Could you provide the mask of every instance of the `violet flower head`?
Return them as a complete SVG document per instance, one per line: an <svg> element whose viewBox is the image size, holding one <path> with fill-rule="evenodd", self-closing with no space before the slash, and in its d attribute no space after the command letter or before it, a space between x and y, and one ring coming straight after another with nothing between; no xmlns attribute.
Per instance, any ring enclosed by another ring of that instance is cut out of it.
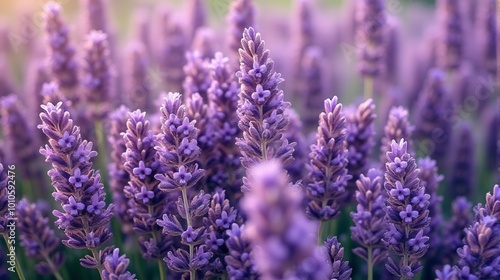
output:
<svg viewBox="0 0 500 280"><path fill-rule="evenodd" d="M36 271L41 274L55 274L63 264L65 260L64 256L59 249L60 239L56 236L54 231L49 225L49 219L43 215L39 205L29 203L27 199L23 199L16 205L18 218L17 228L20 233L21 246L24 247L27 256L41 261L35 266Z"/></svg>
<svg viewBox="0 0 500 280"><path fill-rule="evenodd" d="M54 2L49 2L44 7L44 25L46 33L48 46L48 66L53 78L65 92L70 100L74 100L78 97L73 92L78 84L77 63L75 59L75 48L70 42L70 31L68 25L63 20L61 15L62 9L60 5Z"/></svg>
<svg viewBox="0 0 500 280"><path fill-rule="evenodd" d="M419 142L419 146L424 147L428 155L440 164L448 152L448 148L451 137L451 127L448 121L447 117L451 112L451 106L449 94L445 84L445 74L439 68L430 70L422 92L416 106L415 125L415 136Z"/></svg>
<svg viewBox="0 0 500 280"><path fill-rule="evenodd" d="M441 280L457 280L457 271L449 265L447 264L441 269L443 270L437 270L435 271L436 277L436 279Z"/></svg>
<svg viewBox="0 0 500 280"><path fill-rule="evenodd" d="M208 162L210 162L213 157L212 151L218 136L214 128L214 123L211 117L212 111L211 113L210 108L206 101L203 99L201 95L196 92L191 95L191 96L186 102L187 112L187 116L190 120L194 121L196 127L198 131L197 138L197 143L201 151L200 163L203 168L207 167Z"/></svg>
<svg viewBox="0 0 500 280"><path fill-rule="evenodd" d="M184 91L185 97L184 95L185 100L189 100L194 93L198 93L206 103L208 99L207 92L211 84L209 62L203 58L200 52L195 51L193 52L186 52L186 58L187 62L183 69L186 77L183 85Z"/></svg>
<svg viewBox="0 0 500 280"><path fill-rule="evenodd" d="M357 2L355 15L356 19L356 40L360 47L358 52L359 60L358 70L362 76L376 77L380 75L383 70L384 46L384 35L387 23L386 24L387 18L386 14L385 1L381 0L362 0Z"/></svg>
<svg viewBox="0 0 500 280"><path fill-rule="evenodd" d="M476 159L475 150L476 143L472 129L472 124L468 122L462 122L458 128L458 130L453 140L452 167L448 187L448 192L453 199L459 196L470 197L475 191Z"/></svg>
<svg viewBox="0 0 500 280"><path fill-rule="evenodd" d="M287 172L291 176L291 180L295 182L303 179L304 173L304 166L308 161L309 157L307 152L308 148L305 144L306 141L302 131L302 123L300 117L295 110L291 108L287 108L284 113L289 117L289 121L282 136L290 142L296 143L293 154L294 160L291 164L286 167Z"/></svg>
<svg viewBox="0 0 500 280"><path fill-rule="evenodd" d="M186 18L187 24L186 28L189 41L192 41L198 29L206 25L206 19L207 17L205 5L203 0L187 0L187 16Z"/></svg>
<svg viewBox="0 0 500 280"><path fill-rule="evenodd" d="M385 218L385 210L384 197L382 183L382 173L375 169L370 169L365 177L362 173L356 183L358 189L355 194L357 205L355 212L351 212L351 216L354 222L354 226L350 228L351 230L351 238L361 246L354 249L353 252L366 261L372 261L373 265L387 258L387 249L381 241L387 229ZM369 254L374 257L370 260L368 251L373 251Z"/></svg>
<svg viewBox="0 0 500 280"><path fill-rule="evenodd" d="M112 235L109 229L110 220L112 216L113 204L106 206L105 199L105 193L100 174L92 168L91 158L97 156L96 152L92 150L92 143L82 140L79 127L74 125L69 113L61 108L62 102L55 105L49 103L42 106L43 112L39 115L43 123L38 126L48 138L49 144L40 149L40 153L46 157L46 161L52 163L52 169L47 173L51 178L55 192L52 194L56 201L60 202L63 212L54 209L53 213L57 218L56 225L65 232L67 239L62 241L68 248L94 250L110 240ZM97 256L87 256L80 260L81 265L90 268L101 268L107 250L101 250Z"/></svg>
<svg viewBox="0 0 500 280"><path fill-rule="evenodd" d="M346 120L342 111L342 104L338 102L338 98L334 97L331 99L325 99L324 106L325 111L320 114L319 119L319 124L316 142L311 147L309 170L309 175L310 181L307 186L307 195L309 202L306 211L309 216L315 219L325 221L337 217L345 199L347 192L347 183L351 176L347 174L347 160L348 152L346 148Z"/></svg>
<svg viewBox="0 0 500 280"><path fill-rule="evenodd" d="M314 36L315 34L313 22L314 13L312 10L312 4L310 0L294 0L293 3L293 20L291 26L293 50L293 63L295 71L294 76L296 79L300 74L300 64L303 59L305 52L307 48L314 44Z"/></svg>
<svg viewBox="0 0 500 280"><path fill-rule="evenodd" d="M234 60L231 64L235 65L235 69L239 66L237 62L239 58L239 49L241 46L241 37L245 29L251 27L255 27L255 6L253 0L234 0L230 5L228 14L226 19L228 27L227 43L230 54L230 59Z"/></svg>
<svg viewBox="0 0 500 280"><path fill-rule="evenodd" d="M375 113L375 106L372 99L369 99L359 105L356 110L350 110L346 113L347 133L348 165L348 172L352 177L351 181L354 185L355 180L359 179L359 175L367 171L367 164L375 143L373 138L375 133L374 122L376 116ZM350 194L354 193L355 188L349 188ZM349 200L354 196L350 195L348 197Z"/></svg>
<svg viewBox="0 0 500 280"><path fill-rule="evenodd" d="M253 259L257 269L263 279L282 279L286 275L293 272L296 268L312 254L315 248L315 236L317 228L315 224L306 217L301 209L302 193L299 188L289 183L287 176L280 162L275 160L262 162L250 168L246 184L251 187L251 191L244 196L241 202L241 206L247 217L245 232L253 248Z"/></svg>
<svg viewBox="0 0 500 280"><path fill-rule="evenodd" d="M381 141L381 162L385 167L386 157L386 153L391 149L390 145L392 140L398 142L402 139L406 140L408 144L408 150L411 154L413 151L413 147L411 139L412 133L414 128L409 122L408 110L406 108L399 106L401 107L394 107L390 110L387 123L384 128L384 134Z"/></svg>
<svg viewBox="0 0 500 280"><path fill-rule="evenodd" d="M456 263L458 257L456 253L458 248L462 246L463 244L462 240L464 239L466 235L464 230L473 223L472 208L471 203L464 197L457 197L452 203L452 215L450 220L445 224L443 236L445 236L443 244L443 251L442 256L445 258L443 262L448 264L452 264Z"/></svg>
<svg viewBox="0 0 500 280"><path fill-rule="evenodd" d="M387 160L384 186L388 195L386 202L386 206L387 220L389 228L384 237L384 241L388 247L390 252L400 260L396 264L391 256L387 260L386 267L390 273L403 279L412 279L422 268L420 261L427 251L429 238L426 234L429 223L428 211L429 199L429 195L425 193L425 189L418 178L419 170L416 165L415 160L407 151L407 143L403 139L398 143L392 140L391 151L387 152Z"/></svg>
<svg viewBox="0 0 500 280"><path fill-rule="evenodd" d="M126 197L130 200L130 208L128 212L133 219L135 231L140 234L139 243L143 256L147 259L160 259L166 256L172 242L169 236L161 234L161 227L156 224L156 220L161 218L164 214L168 213L168 207L170 203L174 203L175 198L170 199L168 194L159 189L159 181L155 179L155 176L162 173L161 163L157 159L155 150L156 140L150 127L150 123L146 119L146 114L138 110L129 114L129 118L127 122L127 129L123 136L125 141L126 149L122 156L124 161L123 166L130 178L129 183L123 189Z"/></svg>
<svg viewBox="0 0 500 280"><path fill-rule="evenodd" d="M349 267L349 262L343 260L344 254L344 249L338 241L336 236L325 240L325 246L328 252L329 258L328 263L333 267L333 271L329 279L347 280L351 279L352 268Z"/></svg>
<svg viewBox="0 0 500 280"><path fill-rule="evenodd" d="M465 21L461 3L453 0L437 0L437 12L439 31L440 31L438 45L437 44L438 63L439 67L449 70L456 70L459 66L463 58L465 50L466 34L464 24Z"/></svg>
<svg viewBox="0 0 500 280"><path fill-rule="evenodd" d="M84 93L87 101L91 104L94 112L98 118L102 118L105 113L109 110L108 103L111 96L112 68L110 58L107 35L101 31L94 31L94 30L89 33L83 46L84 52L84 62L82 66L83 76L82 84L84 89Z"/></svg>
<svg viewBox="0 0 500 280"><path fill-rule="evenodd" d="M228 249L228 253L225 257L225 261L227 265L226 269L229 275L230 279L239 280L249 279L253 280L259 278L252 258L250 241L248 239L243 233L245 230L245 226L232 223L231 229L227 230L228 239L226 241L226 245Z"/></svg>
<svg viewBox="0 0 500 280"><path fill-rule="evenodd" d="M292 162L295 143L289 143L283 136L288 120L284 109L290 107L290 103L284 101L284 93L277 87L283 80L280 74L274 71L274 62L270 57L270 53L260 35L252 28L248 28L243 32L242 47L240 51L240 70L236 74L241 85L238 107L239 127L243 132L243 138L237 138L236 142L241 151L242 156L241 160L242 165L247 168L261 161L273 158L279 159L286 166Z"/></svg>
<svg viewBox="0 0 500 280"><path fill-rule="evenodd" d="M316 127L318 122L318 116L322 110L321 103L325 99L323 81L324 77L323 68L321 64L322 58L322 54L321 49L317 46L311 46L305 50L299 69L301 70L299 76L297 77L298 81L297 87L300 95L295 98L300 98L303 113L302 115L304 126L307 131Z"/></svg>
<svg viewBox="0 0 500 280"><path fill-rule="evenodd" d="M84 32L87 33L91 32L93 30L100 30L105 33L109 33L108 24L108 20L106 0L80 0L83 8L83 20Z"/></svg>
<svg viewBox="0 0 500 280"><path fill-rule="evenodd" d="M128 51L128 57L127 61L129 64L126 74L127 78L125 81L126 101L129 107L137 109L146 112L152 112L156 109L154 105L153 89L152 87L154 82L151 81L151 73L147 73L150 66L149 58L144 44L135 41L130 47Z"/></svg>
<svg viewBox="0 0 500 280"><path fill-rule="evenodd" d="M161 44L161 48L159 56L161 69L166 81L167 86L173 90L181 91L183 87L184 75L183 68L186 63L185 53L188 48L187 45L186 36L180 24L180 23L164 19L166 21L161 23L164 28Z"/></svg>
<svg viewBox="0 0 500 280"><path fill-rule="evenodd" d="M112 253L107 256L104 261L104 269L102 275L103 280L136 280L135 275L134 275L127 271L128 266L130 262L125 255L120 255L119 249L115 248Z"/></svg>
<svg viewBox="0 0 500 280"><path fill-rule="evenodd" d="M496 49L497 35L497 22L495 13L497 10L497 1L493 0L488 0L480 5L477 5L477 16L475 24L476 28L476 33L478 36L478 41L481 45L480 58L481 65L490 75L495 76L497 69L497 59L498 55Z"/></svg>

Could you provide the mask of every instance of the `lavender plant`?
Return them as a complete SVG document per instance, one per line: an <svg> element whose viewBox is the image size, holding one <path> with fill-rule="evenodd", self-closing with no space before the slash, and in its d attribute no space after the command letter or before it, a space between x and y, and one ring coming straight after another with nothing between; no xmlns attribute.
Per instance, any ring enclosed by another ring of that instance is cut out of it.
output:
<svg viewBox="0 0 500 280"><path fill-rule="evenodd" d="M439 67L443 68L450 71L455 70L458 68L464 56L465 41L466 35L465 36L463 13L462 5L455 1L445 0L439 0L437 3L437 10L439 22L439 27L440 31L437 51L438 55Z"/></svg>
<svg viewBox="0 0 500 280"><path fill-rule="evenodd" d="M241 164L246 168L261 161L273 158L280 159L285 166L293 161L294 143L290 143L282 136L289 119L284 113L285 109L289 107L290 103L284 101L284 93L277 87L283 80L280 74L274 71L274 63L270 56L270 52L265 47L265 43L262 39L260 34L250 27L244 31L240 51L240 70L237 74L241 88L238 105L239 128L243 131L243 137L236 140L236 144L241 150Z"/></svg>
<svg viewBox="0 0 500 280"><path fill-rule="evenodd" d="M153 94L152 81L150 81L148 70L150 63L147 51L144 44L137 42L131 45L128 51L128 60L129 65L126 69L130 70L125 74L128 77L125 82L126 84L126 103L128 107L139 109L145 112L155 112L154 99Z"/></svg>
<svg viewBox="0 0 500 280"><path fill-rule="evenodd" d="M230 59L233 61L231 65L235 65L235 69L239 67L238 60L239 62L239 49L241 45L241 35L243 34L244 30L250 27L255 27L255 6L253 0L235 0L229 5L229 10L226 21L228 26L227 43L227 47L229 54Z"/></svg>
<svg viewBox="0 0 500 280"><path fill-rule="evenodd" d="M186 11L187 18L187 24L186 28L189 41L192 41L198 29L206 24L206 13L204 4L202 0L187 0L187 13Z"/></svg>
<svg viewBox="0 0 500 280"><path fill-rule="evenodd" d="M136 280L135 276L126 270L130 262L125 255L120 255L119 249L117 247L113 252L106 257L104 261L103 280L110 280L114 279L125 280Z"/></svg>
<svg viewBox="0 0 500 280"><path fill-rule="evenodd" d="M391 150L390 144L393 139L397 142L404 138L407 142L407 148L410 153L414 152L413 151L411 138L414 128L409 122L408 110L403 107L394 107L390 110L388 118L387 123L384 128L384 134L381 141L381 162L385 167L386 157L386 153Z"/></svg>
<svg viewBox="0 0 500 280"><path fill-rule="evenodd" d="M320 114L316 144L311 145L310 162L308 166L309 172L308 176L309 180L306 191L309 202L306 211L309 216L320 221L321 225L326 221L336 218L339 214L347 193L346 189L347 183L351 176L347 174L348 157L348 152L346 148L346 120L342 111L342 104L339 103L337 96L330 99L326 99L324 103L325 111ZM321 226L319 233L321 235Z"/></svg>
<svg viewBox="0 0 500 280"><path fill-rule="evenodd" d="M349 266L349 262L343 260L344 254L344 250L336 237L332 237L325 241L325 247L327 248L328 252L329 259L329 263L333 268L331 276L329 278L333 279L344 280L350 280L351 278L352 269Z"/></svg>
<svg viewBox="0 0 500 280"><path fill-rule="evenodd" d="M170 236L179 236L181 242L188 250L181 247L174 251L169 251L164 261L172 271L188 275L192 279L196 279L197 273L202 273L208 270L209 260L212 256L205 244L207 237L206 229L198 220L208 212L210 196L199 190L198 181L202 178L204 170L198 168L196 161L200 153L196 140L197 130L186 115L186 108L181 103L181 96L177 93L170 93L165 97L161 110L162 115L161 122L161 131L156 148L160 161L165 167L165 173L155 175L155 179L160 180L159 189L166 192L180 192L181 194L175 203L176 209L175 214L164 214L162 218L157 220L157 224L163 228L163 233ZM184 220L185 224L181 224L179 220Z"/></svg>
<svg viewBox="0 0 500 280"><path fill-rule="evenodd" d="M162 39L161 44L162 44L159 56L161 69L166 83L171 90L181 90L184 79L184 73L182 69L186 62L185 55L188 43L187 44L186 36L180 24L176 22L165 19L162 23L163 28L162 33Z"/></svg>
<svg viewBox="0 0 500 280"><path fill-rule="evenodd" d="M245 225L240 225L233 223L230 229L226 231L228 238L226 241L226 245L228 249L228 255L224 257L227 264L227 271L230 278L235 280L252 279L257 279L258 275L252 258L250 241L248 239L243 233L245 229Z"/></svg>
<svg viewBox="0 0 500 280"><path fill-rule="evenodd" d="M102 0L80 0L81 4L83 8L83 13L82 15L84 30L85 33L89 33L93 30L99 30L105 33L109 33L108 24L107 7L106 2L108 1Z"/></svg>
<svg viewBox="0 0 500 280"><path fill-rule="evenodd" d="M183 84L184 92L185 96L185 100L189 100L194 93L198 93L202 97L204 102L207 102L208 97L207 94L208 89L211 83L210 79L208 61L204 60L200 52L196 51L192 52L186 52L186 58L187 62L183 69L186 77Z"/></svg>
<svg viewBox="0 0 500 280"><path fill-rule="evenodd" d="M30 202L26 199L22 199L18 204L16 208L19 220L17 225L20 232L21 245L25 250L27 256L41 261L35 267L35 269L38 273L43 274L54 275L56 279L60 280L63 279L59 272L60 267L64 264L65 258L59 247L60 240L56 235L54 231L49 225L49 219L45 217L39 205Z"/></svg>
<svg viewBox="0 0 500 280"><path fill-rule="evenodd" d="M448 192L451 198L455 198L460 196L469 197L473 194L475 189L476 161L476 156L474 136L470 122L462 122L459 126L454 138L453 144L452 169L450 176L448 187Z"/></svg>
<svg viewBox="0 0 500 280"><path fill-rule="evenodd" d="M428 211L429 199L429 195L425 193L425 189L422 185L418 177L419 171L414 158L407 152L407 142L403 139L398 143L392 140L391 149L387 154L387 160L384 186L388 194L388 198L385 203L386 207L387 220L389 228L385 234L384 241L388 248L390 253L395 255L399 259L396 264L392 256L387 259L386 267L390 273L402 279L412 279L422 268L420 261L427 251L429 246L428 242L429 238L426 234L429 223Z"/></svg>
<svg viewBox="0 0 500 280"><path fill-rule="evenodd" d="M358 189L355 194L357 203L356 212L351 212L351 216L354 222L354 226L350 228L351 230L351 238L362 246L352 249L354 253L366 261L368 266L367 277L370 280L374 279L374 265L387 258L388 253L386 248L382 241L384 235L387 230L387 226L385 222L385 211L384 196L382 186L382 173L375 169L370 169L365 177L363 173L356 182Z"/></svg>

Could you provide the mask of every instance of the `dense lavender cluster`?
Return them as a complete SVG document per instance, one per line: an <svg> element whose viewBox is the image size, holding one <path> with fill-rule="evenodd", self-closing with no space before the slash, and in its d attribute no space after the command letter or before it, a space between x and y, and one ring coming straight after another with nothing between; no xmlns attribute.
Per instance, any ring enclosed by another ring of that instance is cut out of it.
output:
<svg viewBox="0 0 500 280"><path fill-rule="evenodd" d="M497 0L435 1L427 5L378 0L349 0L343 8L331 1L293 0L287 13L278 1L233 0L229 1L189 0L166 6L156 2L127 5L118 1L82 0L45 3L42 11L20 10L22 5L1 5L9 20L0 22L0 235L0 278L36 279L44 275L60 280L82 278L112 280L157 279L272 279L441 279L500 279L500 153L497 75L499 71ZM486 203L477 204L485 192Z"/></svg>

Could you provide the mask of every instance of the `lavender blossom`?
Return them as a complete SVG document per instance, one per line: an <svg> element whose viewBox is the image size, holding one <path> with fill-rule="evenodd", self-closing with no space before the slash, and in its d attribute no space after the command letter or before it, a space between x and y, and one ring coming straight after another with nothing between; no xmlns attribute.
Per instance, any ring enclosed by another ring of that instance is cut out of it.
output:
<svg viewBox="0 0 500 280"><path fill-rule="evenodd" d="M201 188L197 183L203 176L204 170L198 168L197 160L200 153L200 149L197 144L197 130L194 126L194 121L190 121L186 114L186 108L181 103L181 96L177 93L169 93L165 98L161 109L161 131L156 148L160 161L165 167L166 172L156 175L155 179L160 181L158 188L166 192L181 192L176 203L176 209L168 214L164 214L162 218L157 220L157 224L163 228L163 234L170 236L179 236L181 243L190 249L179 248L175 251L169 251L164 260L172 271L182 273L186 276L190 275L192 280L196 274L206 272L209 267L209 261L212 255L205 244L207 237L206 228L200 225L201 220L209 210L210 195L198 190ZM181 225L180 220L184 220L186 222Z"/></svg>
<svg viewBox="0 0 500 280"><path fill-rule="evenodd" d="M314 44L314 37L315 33L313 23L313 13L310 0L294 0L293 3L293 18L292 22L291 27L293 50L293 65L294 73L293 75L294 79L297 79L301 73L301 67L300 66L302 61L305 54L306 49ZM298 90L297 93L301 93Z"/></svg>
<svg viewBox="0 0 500 280"><path fill-rule="evenodd" d="M299 116L296 111L290 108L286 108L285 113L289 117L289 121L282 136L290 142L296 143L293 154L294 160L291 164L286 167L287 171L291 177L291 180L295 182L303 179L304 171L304 166L308 160L308 148L305 144L306 140L302 132L302 123Z"/></svg>
<svg viewBox="0 0 500 280"><path fill-rule="evenodd" d="M146 48L144 44L137 42L130 46L128 53L128 60L129 65L127 68L125 83L126 83L126 102L129 107L141 110L147 112L152 112L157 109L153 106L154 101L152 83L149 76L148 70L150 63Z"/></svg>
<svg viewBox="0 0 500 280"><path fill-rule="evenodd" d="M198 133L196 138L198 145L201 150L201 154L198 161L202 168L208 169L211 162L214 157L212 153L215 143L217 140L217 131L215 131L214 126L213 118L211 118L212 113L209 106L203 98L196 91L187 101L187 116L189 119L194 121Z"/></svg>
<svg viewBox="0 0 500 280"><path fill-rule="evenodd" d="M381 141L381 162L385 167L386 157L386 153L391 150L390 144L393 139L397 142L404 138L407 142L408 151L411 153L413 152L413 147L411 137L414 127L409 123L408 116L408 110L403 107L394 107L390 110L388 118L387 123L384 128L384 134Z"/></svg>
<svg viewBox="0 0 500 280"><path fill-rule="evenodd" d="M475 192L475 171L476 167L475 158L475 152L476 142L474 141L474 137L471 125L469 122L462 122L460 125L454 139L452 157L452 167L448 187L448 192L453 199L459 196L469 197Z"/></svg>
<svg viewBox="0 0 500 280"><path fill-rule="evenodd" d="M197 30L206 24L206 17L207 17L203 0L187 0L187 24L186 28L189 41L192 41L196 34Z"/></svg>
<svg viewBox="0 0 500 280"><path fill-rule="evenodd" d="M29 97L28 99L29 109L33 114L33 117L37 118L36 117L40 111L40 106L43 102L43 97L41 93L44 84L50 82L48 70L44 61L36 60L31 62L29 68L25 90ZM42 136L41 140L46 136Z"/></svg>
<svg viewBox="0 0 500 280"><path fill-rule="evenodd" d="M442 270L437 270L435 271L436 275L436 279L441 280L456 280L457 278L457 271L454 269L449 265L445 265Z"/></svg>
<svg viewBox="0 0 500 280"><path fill-rule="evenodd" d="M478 41L480 44L481 49L480 54L480 60L482 68L486 70L490 75L495 76L497 69L497 59L498 55L496 50L497 34L497 25L495 13L497 11L496 0L488 0L480 5L477 5L476 33L478 36Z"/></svg>
<svg viewBox="0 0 500 280"><path fill-rule="evenodd" d="M125 233L129 233L131 231L133 223L133 217L128 213L129 205L129 199L125 196L124 189L128 184L130 180L130 176L125 169L122 155L126 150L126 144L123 135L127 130L128 108L124 106L122 106L109 115L110 121L110 128L108 136L108 142L112 152L110 153L111 162L108 167L110 180L110 186L112 193L112 198L114 206L114 214L120 221L122 225L122 229Z"/></svg>
<svg viewBox="0 0 500 280"><path fill-rule="evenodd" d="M83 47L84 49L84 62L82 68L83 74L82 83L86 100L91 106L93 117L100 119L109 111L109 100L111 96L112 84L112 68L109 53L107 35L101 31L91 31L87 37Z"/></svg>
<svg viewBox="0 0 500 280"><path fill-rule="evenodd" d="M123 137L126 145L126 151L122 156L124 161L123 166L130 178L129 184L124 187L124 192L126 197L131 200L130 204L131 208L128 213L133 219L135 231L140 234L139 243L144 258L149 259L160 259L166 256L171 247L172 242L169 236L161 234L162 228L156 224L156 221L169 212L168 208L170 203L174 203L175 198L171 198L159 188L160 181L155 179L156 174L161 174L163 170L161 164L157 159L155 149L156 141L149 123L146 119L146 114L138 110L129 114L129 118L127 122L127 129Z"/></svg>
<svg viewBox="0 0 500 280"><path fill-rule="evenodd" d="M344 248L342 248L340 243L338 242L337 237L333 237L325 240L325 247L327 248L329 257L329 264L333 267L333 272L329 278L331 279L346 280L350 280L351 278L352 269L349 266L349 262L343 260L344 254Z"/></svg>
<svg viewBox="0 0 500 280"><path fill-rule="evenodd" d="M348 152L346 148L346 121L342 111L342 104L338 103L338 98L333 96L333 99L326 99L324 103L325 107L325 111L320 114L316 144L311 145L309 172L308 178L311 178L306 190L309 201L306 212L312 218L322 221L326 221L338 217L340 208L346 196L346 191L347 181L352 178L347 173L347 160Z"/></svg>
<svg viewBox="0 0 500 280"><path fill-rule="evenodd" d="M387 152L387 160L384 186L388 195L386 202L386 206L387 220L389 228L384 237L384 241L388 247L390 252L399 258L398 264L394 262L393 258L389 257L386 264L388 271L402 279L412 279L422 268L420 261L427 251L429 238L426 234L429 225L428 208L430 196L425 193L425 189L418 177L419 171L414 159L407 151L407 143L402 139L398 144L393 140L391 146L391 151Z"/></svg>
<svg viewBox="0 0 500 280"><path fill-rule="evenodd" d="M354 226L350 228L351 232L351 238L361 246L354 249L353 252L368 263L368 273L373 273L373 265L387 258L387 249L381 241L387 229L385 221L385 211L384 196L382 186L382 173L375 169L370 169L365 177L362 173L356 183L358 189L355 195L357 203L356 212L351 212L351 216L354 222Z"/></svg>
<svg viewBox="0 0 500 280"><path fill-rule="evenodd" d="M235 0L230 4L228 16L226 20L228 27L227 43L230 54L230 58L233 62L231 63L234 64L236 69L238 67L239 53L239 49L241 46L241 37L245 29L251 27L255 26L255 6L253 0Z"/></svg>
<svg viewBox="0 0 500 280"><path fill-rule="evenodd" d="M384 46L384 35L386 27L385 1L379 0L364 0L356 2L356 37L357 45L360 46L358 55L359 61L358 70L362 76L375 77L380 75L383 70Z"/></svg>
<svg viewBox="0 0 500 280"><path fill-rule="evenodd" d="M57 82L68 98L73 101L77 101L78 97L75 90L78 84L77 63L75 59L75 48L71 45L70 40L69 28L61 17L62 9L60 5L54 2L49 2L44 7L44 25L46 33L48 45L48 65L52 78Z"/></svg>
<svg viewBox="0 0 500 280"><path fill-rule="evenodd" d="M123 280L136 280L135 276L126 270L130 262L125 255L120 255L119 249L117 247L113 252L106 257L104 261L104 269L102 275L103 280L116 280L114 279Z"/></svg>
<svg viewBox="0 0 500 280"><path fill-rule="evenodd" d="M347 166L348 172L352 177L350 182L354 183L359 177L359 175L367 171L367 164L375 143L373 138L375 133L374 124L375 116L375 106L372 99L369 99L359 105L357 109L346 112L347 134L348 164ZM354 192L354 186L348 190L352 195ZM349 195L347 199L350 200L353 196Z"/></svg>
<svg viewBox="0 0 500 280"><path fill-rule="evenodd" d="M443 236L447 238L443 238L443 250L442 255L444 259L443 263L452 264L456 263L457 257L457 249L463 245L462 241L466 236L464 231L473 221L471 209L471 203L464 197L458 197L453 201L452 206L452 215L450 220L445 224Z"/></svg>
<svg viewBox="0 0 500 280"><path fill-rule="evenodd" d="M186 52L186 58L187 62L183 69L186 77L183 85L185 96L185 100L189 100L194 93L198 93L203 99L206 102L208 98L207 93L209 87L211 83L210 79L209 70L210 72L208 61L204 60L200 52L196 51L192 52Z"/></svg>
<svg viewBox="0 0 500 280"><path fill-rule="evenodd" d="M59 280L61 277L58 273L59 268L63 265L65 258L61 251L59 249L60 239L56 236L54 231L49 225L49 219L43 215L42 211L39 205L29 203L28 199L22 199L17 206L17 215L18 219L17 228L20 233L21 246L24 247L27 256L41 261L35 266L36 271L41 274L57 274Z"/></svg>
<svg viewBox="0 0 500 280"><path fill-rule="evenodd" d="M80 128L74 125L69 113L61 108L62 102L55 105L49 103L41 106L44 111L40 115L42 123L39 127L49 139L49 144L40 149L40 153L46 157L46 161L52 163L53 168L48 172L55 190L52 194L56 201L60 202L63 212L54 209L53 214L58 218L55 224L64 231L67 238L61 242L68 247L74 249L89 249L93 256L87 255L79 261L81 265L88 268L97 268L101 273L103 260L110 248L101 251L97 251L102 245L111 239L112 235L108 228L112 216L113 204L106 206L104 189L99 172L93 169L91 159L98 154L92 150L92 143L81 139Z"/></svg>
<svg viewBox="0 0 500 280"><path fill-rule="evenodd" d="M245 183L251 187L251 191L246 194L240 203L247 216L245 231L253 248L253 259L257 269L263 279L283 279L285 275L292 273L305 260L312 254L315 248L315 235L316 227L314 223L306 218L301 209L302 194L299 189L289 183L286 173L277 159L260 163L249 169L249 176Z"/></svg>
<svg viewBox="0 0 500 280"><path fill-rule="evenodd" d="M400 67L402 47L401 37L402 37L401 25L397 17L393 16L389 16L386 21L387 25L385 32L384 49L385 49L384 56L384 73L385 81L386 85L395 85L399 84L400 71Z"/></svg>
<svg viewBox="0 0 500 280"><path fill-rule="evenodd" d="M464 28L464 15L459 2L451 0L437 0L437 7L438 27L440 31L438 45L437 44L438 63L439 67L449 70L456 70L459 66L462 60L463 60L466 36Z"/></svg>
<svg viewBox="0 0 500 280"><path fill-rule="evenodd" d="M173 90L181 90L184 79L183 67L186 63L185 54L187 48L187 44L184 32L179 23L175 22L171 22L166 19L161 25L166 27L162 31L162 47L159 56L160 62L160 66L165 77L165 81L168 87Z"/></svg>
<svg viewBox="0 0 500 280"><path fill-rule="evenodd" d="M232 223L231 229L227 230L228 239L226 241L226 245L228 249L228 253L225 257L225 261L227 264L227 269L230 279L237 280L251 279L249 280L257 279L258 275L252 259L250 240L242 233L245 231L245 226Z"/></svg>
<svg viewBox="0 0 500 280"><path fill-rule="evenodd" d="M211 61L211 85L207 92L209 101L210 110L213 114L212 118L213 128L216 132L217 137L214 149L211 154L215 154L211 170L213 171L207 175L207 181L209 189L213 189L222 185L226 191L226 195L230 198L238 197L240 194L242 171L239 158L239 151L235 143L235 138L241 134L238 124L237 107L239 88L237 82L231 69L228 58L224 57L219 51Z"/></svg>
<svg viewBox="0 0 500 280"><path fill-rule="evenodd" d="M265 44L261 37L260 33L256 33L253 28L248 28L243 32L242 47L240 51L240 69L237 73L241 87L237 112L240 119L238 125L243 132L243 137L236 140L236 144L241 150L242 157L241 162L245 169L256 163L273 158L280 159L285 166L292 162L295 143L289 143L283 136L288 119L283 110L289 107L290 103L284 101L284 93L277 87L283 80L280 74L274 71L274 63L270 56L269 50L265 49Z"/></svg>
<svg viewBox="0 0 500 280"><path fill-rule="evenodd" d="M415 136L419 142L419 146L426 151L429 156L434 159L440 164L444 159L448 152L448 147L451 136L451 127L448 121L447 117L451 112L451 107L449 94L445 84L445 75L440 69L434 69L429 71L426 83L417 104L415 119Z"/></svg>

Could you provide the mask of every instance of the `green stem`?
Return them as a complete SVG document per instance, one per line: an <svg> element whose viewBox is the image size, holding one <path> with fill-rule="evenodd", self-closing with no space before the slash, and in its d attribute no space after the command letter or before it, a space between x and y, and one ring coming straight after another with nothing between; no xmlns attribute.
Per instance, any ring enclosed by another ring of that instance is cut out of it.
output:
<svg viewBox="0 0 500 280"><path fill-rule="evenodd" d="M99 272L99 274L102 280L102 276L103 266L102 267L101 262L98 251L97 252L96 248L90 248L90 252L91 251L94 258L97 264L97 268Z"/></svg>
<svg viewBox="0 0 500 280"><path fill-rule="evenodd" d="M368 260L368 280L373 280L373 249L371 246L367 248Z"/></svg>
<svg viewBox="0 0 500 280"><path fill-rule="evenodd" d="M187 196L187 192L185 188L183 188L182 191L183 200L185 211L186 218L187 224L188 227L192 227L192 223L189 208L189 204ZM194 255L194 246L191 244L189 244L189 252L190 260L192 260ZM194 280L196 279L195 270L190 270L190 280Z"/></svg>
<svg viewBox="0 0 500 280"><path fill-rule="evenodd" d="M166 273L165 266L162 259L158 259L158 264L159 268L160 278L162 280L166 280Z"/></svg>
<svg viewBox="0 0 500 280"><path fill-rule="evenodd" d="M20 280L25 280L25 278L21 267L17 256L15 256L15 261L16 267L15 269ZM6 233L2 234L6 243L7 248L9 248L8 237Z"/></svg>
<svg viewBox="0 0 500 280"><path fill-rule="evenodd" d="M98 154L97 161L98 165L96 169L101 170L101 174L102 182L105 186L108 183L107 172L103 172L106 170L106 143L104 140L104 136L103 125L101 120L97 120L95 123L96 136L97 140L97 148Z"/></svg>
<svg viewBox="0 0 500 280"><path fill-rule="evenodd" d="M320 223L318 231L317 240L317 242L320 246L323 242L322 237L323 236L322 231L323 233L324 225L325 223L321 220L320 219Z"/></svg>
<svg viewBox="0 0 500 280"><path fill-rule="evenodd" d="M372 98L373 94L374 84L374 80L372 77L366 76L364 79L364 96L367 100L368 99Z"/></svg>

